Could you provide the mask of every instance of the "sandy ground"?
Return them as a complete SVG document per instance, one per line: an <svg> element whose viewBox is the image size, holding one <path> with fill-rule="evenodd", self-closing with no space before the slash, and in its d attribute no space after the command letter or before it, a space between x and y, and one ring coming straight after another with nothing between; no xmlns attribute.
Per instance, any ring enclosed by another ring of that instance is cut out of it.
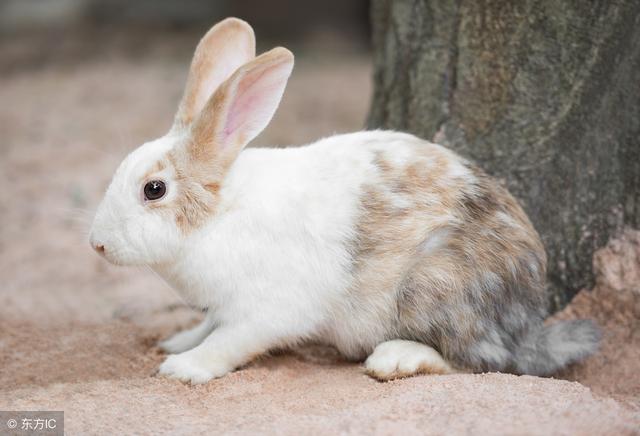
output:
<svg viewBox="0 0 640 436"><path fill-rule="evenodd" d="M171 290L149 271L112 267L91 252L85 237L91 215L119 160L135 146L167 130L184 81L188 50L154 50L125 55L111 53L72 63L52 61L45 65L27 62L5 46L0 46L2 80L0 84L0 277L0 410L64 410L67 434L190 434L194 433L369 434L640 434L640 251L640 235L631 231L598 253L594 261L599 271L596 289L583 293L557 318L594 317L606 330L601 353L553 379L494 374L419 377L380 384L363 375L360 365L341 363L327 350L311 349L264 358L222 379L194 387L153 375L164 355L154 346L157 340L193 323L200 316L185 308ZM336 132L354 131L363 125L370 93L369 63L365 56L334 53L331 57L315 56L300 57L283 103L271 127L256 141L258 145L301 143Z"/></svg>

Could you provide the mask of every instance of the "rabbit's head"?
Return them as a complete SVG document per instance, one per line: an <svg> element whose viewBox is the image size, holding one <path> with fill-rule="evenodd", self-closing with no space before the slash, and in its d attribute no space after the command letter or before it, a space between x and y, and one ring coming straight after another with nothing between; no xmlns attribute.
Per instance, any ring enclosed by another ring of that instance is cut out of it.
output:
<svg viewBox="0 0 640 436"><path fill-rule="evenodd" d="M196 48L183 97L169 133L162 138L146 143L127 156L117 170L97 211L90 234L91 245L112 263L129 265L160 264L170 262L178 255L186 237L216 215L226 173L244 147L264 129L271 119L280 101L293 66L293 55L285 48L276 48L255 58L255 37L250 26L241 20L230 18L217 24L205 35Z"/></svg>

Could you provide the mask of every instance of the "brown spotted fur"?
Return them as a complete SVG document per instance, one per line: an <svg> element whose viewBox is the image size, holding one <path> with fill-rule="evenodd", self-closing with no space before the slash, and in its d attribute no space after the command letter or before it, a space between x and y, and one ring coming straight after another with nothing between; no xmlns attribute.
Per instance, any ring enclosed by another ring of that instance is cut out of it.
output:
<svg viewBox="0 0 640 436"><path fill-rule="evenodd" d="M546 256L538 235L519 205L505 189L479 169L439 147L421 143L415 146L413 158L403 166L394 166L384 152L378 152L373 160L378 176L377 181L366 187L361 200L362 215L354 244L355 277L352 293L364 306L367 299L395 300L394 310L388 310L384 304L379 304L381 323L389 322L387 337L416 340L438 349L454 366L475 370L506 370L512 363L510 357L517 346L517 337L525 333L531 324L540 323L543 317ZM433 234L443 242L423 251ZM456 164L463 173L463 177L452 177L448 174Z"/></svg>

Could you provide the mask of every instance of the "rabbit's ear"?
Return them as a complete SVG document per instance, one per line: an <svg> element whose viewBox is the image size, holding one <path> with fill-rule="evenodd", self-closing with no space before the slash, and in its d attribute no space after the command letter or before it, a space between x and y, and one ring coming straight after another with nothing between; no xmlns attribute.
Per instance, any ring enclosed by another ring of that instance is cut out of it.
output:
<svg viewBox="0 0 640 436"><path fill-rule="evenodd" d="M267 126L279 104L294 63L293 54L285 48L279 47L266 52L240 68L217 89L191 127L191 141L189 141L189 151L193 159L210 163L213 159L217 166L227 167L237 156L239 152Z"/></svg>
<svg viewBox="0 0 640 436"><path fill-rule="evenodd" d="M175 118L173 129L181 129L189 126L201 111L210 97L223 81L230 77L237 68L255 58L255 39L253 30L249 24L237 18L228 18L213 26L200 41L195 51L191 65L184 93Z"/></svg>

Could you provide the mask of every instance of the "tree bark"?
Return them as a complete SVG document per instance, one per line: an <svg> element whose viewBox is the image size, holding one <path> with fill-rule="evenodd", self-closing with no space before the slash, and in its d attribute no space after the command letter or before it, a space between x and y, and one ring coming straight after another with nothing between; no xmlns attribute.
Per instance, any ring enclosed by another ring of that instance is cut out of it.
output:
<svg viewBox="0 0 640 436"><path fill-rule="evenodd" d="M640 0L563 0L476 1L448 0L373 0L371 8L374 56L374 96L368 122L369 128L386 128L407 131L442 144L477 162L483 169L502 180L521 203L541 235L549 256L549 295L553 310L564 306L577 291L592 284L592 253L625 225L640 228Z"/></svg>

